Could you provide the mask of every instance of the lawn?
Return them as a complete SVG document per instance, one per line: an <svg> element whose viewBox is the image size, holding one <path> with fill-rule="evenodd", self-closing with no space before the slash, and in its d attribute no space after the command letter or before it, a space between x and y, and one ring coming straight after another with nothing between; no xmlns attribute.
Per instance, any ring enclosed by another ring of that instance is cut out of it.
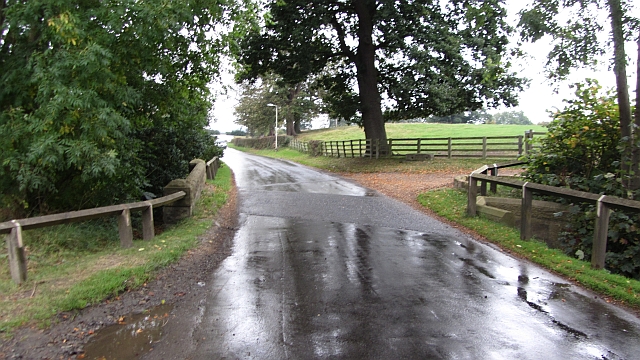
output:
<svg viewBox="0 0 640 360"><path fill-rule="evenodd" d="M391 139L410 138L438 138L445 137L512 136L524 135L525 131L532 130L536 132L547 132L546 128L538 125L506 125L484 124L480 125L466 124L396 123L387 123L385 126L387 133L387 137ZM305 131L298 136L298 140L303 141L315 140L330 141L335 141L357 139L365 139L364 130L357 126L343 126L336 129L335 128Z"/></svg>

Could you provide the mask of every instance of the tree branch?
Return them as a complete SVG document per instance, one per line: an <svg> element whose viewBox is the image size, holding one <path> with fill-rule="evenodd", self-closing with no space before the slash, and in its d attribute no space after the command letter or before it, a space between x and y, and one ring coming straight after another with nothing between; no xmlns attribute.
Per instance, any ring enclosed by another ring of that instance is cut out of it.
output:
<svg viewBox="0 0 640 360"><path fill-rule="evenodd" d="M346 38L346 31L339 22L336 16L334 15L331 20L331 24L332 24L338 35L339 45L340 43L340 49L343 54L348 57L350 61L354 62L356 57L355 55L347 45L345 40Z"/></svg>

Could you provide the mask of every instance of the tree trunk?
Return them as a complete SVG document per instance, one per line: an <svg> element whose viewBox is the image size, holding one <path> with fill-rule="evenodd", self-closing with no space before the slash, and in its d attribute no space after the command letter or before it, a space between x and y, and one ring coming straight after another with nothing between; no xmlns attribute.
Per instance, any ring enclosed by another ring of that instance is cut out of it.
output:
<svg viewBox="0 0 640 360"><path fill-rule="evenodd" d="M624 46L623 22L622 21L623 13L620 0L608 0L608 4L610 12L614 50L614 71L616 78L617 96L619 108L620 120L620 130L621 138L625 143L621 160L623 173L631 177L623 179L623 183L628 189L634 182L631 178L639 176L631 173L633 166L632 162L633 154L633 134L631 126L631 112L626 73L626 56Z"/></svg>
<svg viewBox="0 0 640 360"><path fill-rule="evenodd" d="M631 170L633 174L630 179L628 188L631 190L636 190L640 189L640 122L640 36L637 41L638 53L636 75L636 106L634 116L634 125L632 133L632 147Z"/></svg>
<svg viewBox="0 0 640 360"><path fill-rule="evenodd" d="M296 115L295 119L294 120L294 130L296 134L300 134L301 132L301 123L300 125L301 119L300 121L299 115Z"/></svg>
<svg viewBox="0 0 640 360"><path fill-rule="evenodd" d="M386 154L387 150L387 140L385 127L381 109L381 97L377 85L377 70L375 66L375 53L376 49L372 39L373 27L373 17L376 7L375 1L369 0L355 0L355 8L359 20L358 37L359 43L355 61L362 115L362 122L364 129L366 138L375 142L379 141L381 154Z"/></svg>
<svg viewBox="0 0 640 360"><path fill-rule="evenodd" d="M288 101L288 114L286 122L287 135L292 136L298 135L295 128L295 114L294 116L295 111L293 105L295 100L299 93L301 88L299 83L290 87L288 97L287 95Z"/></svg>

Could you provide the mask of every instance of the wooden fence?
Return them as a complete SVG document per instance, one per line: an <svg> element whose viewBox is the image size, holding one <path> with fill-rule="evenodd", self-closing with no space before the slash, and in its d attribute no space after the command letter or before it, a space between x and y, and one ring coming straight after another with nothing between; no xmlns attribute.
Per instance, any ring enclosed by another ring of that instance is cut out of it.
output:
<svg viewBox="0 0 640 360"><path fill-rule="evenodd" d="M7 234L6 239L10 271L14 283L20 284L27 280L27 261L22 236L22 230L27 230L110 216L118 216L118 230L121 247L128 248L133 246L133 231L130 214L135 211L142 211L142 226L143 240L151 240L155 235L153 209L183 199L187 194L183 190L169 195L146 201L108 206L43 216L8 221L0 223L0 234ZM213 179L219 166L219 159L215 157L207 163L206 173L208 179Z"/></svg>
<svg viewBox="0 0 640 360"><path fill-rule="evenodd" d="M416 138L388 139L386 146L382 146L379 142L366 139L318 142L316 146L311 142L302 142L294 139L289 143L289 147L305 153L334 157L346 157L350 158L361 157L377 158L382 157L404 157L409 154L417 154L426 153L438 157L480 157L485 158L489 157L500 158L517 157L528 153L538 145L533 140L536 136L547 135L542 132L526 131L524 135L514 136L470 137ZM385 151L380 150L384 147Z"/></svg>
<svg viewBox="0 0 640 360"><path fill-rule="evenodd" d="M566 188L562 188L528 182L524 182L510 178L503 178L487 175L487 171L497 175L497 168L518 165L522 163L515 163L508 165L501 165L485 166L472 172L469 176L467 215L476 217L476 197L478 193L478 181L491 184L492 188L496 185L522 189L521 222L520 236L524 241L532 238L532 205L534 193L565 198L580 202L595 204L597 208L591 263L593 269L604 269L605 261L609 218L612 211L616 209L631 211L640 211L640 201L629 200L617 197L585 192ZM486 192L486 185L483 185L484 189Z"/></svg>

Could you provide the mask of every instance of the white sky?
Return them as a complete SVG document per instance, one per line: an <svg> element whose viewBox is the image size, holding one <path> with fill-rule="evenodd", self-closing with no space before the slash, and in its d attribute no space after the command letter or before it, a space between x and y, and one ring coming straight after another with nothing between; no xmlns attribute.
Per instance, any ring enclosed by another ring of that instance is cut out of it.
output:
<svg viewBox="0 0 640 360"><path fill-rule="evenodd" d="M520 94L520 106L513 108L503 108L489 111L493 113L507 110L522 111L534 123L550 120L547 110L563 109L563 99L572 98L573 89L568 88L571 84L582 81L586 78L596 78L605 89L615 87L615 79L613 71L609 69L609 59L604 58L597 71L586 69L574 70L567 81L552 84L547 81L544 74L544 65L551 46L543 39L534 44L524 44L522 50L530 55L516 61L512 70L518 72L521 76L531 79L530 87ZM234 123L235 119L233 113L239 95L234 91L228 91L226 95L217 95L213 115L213 120L210 124L210 128L225 132L240 128L240 126ZM637 49L635 43L631 43L626 46L627 55L632 59L627 69L629 78L630 94L634 98L636 59ZM507 7L511 21L515 21L517 12L529 1L515 0L507 0ZM230 72L231 66L227 66L222 75L221 83L216 84L212 87L218 91L225 85L229 87L234 87L233 76ZM313 123L314 127L327 125L327 120ZM640 11L640 6L636 6L635 12ZM605 17L602 21L609 21ZM557 94L553 89L558 89Z"/></svg>

